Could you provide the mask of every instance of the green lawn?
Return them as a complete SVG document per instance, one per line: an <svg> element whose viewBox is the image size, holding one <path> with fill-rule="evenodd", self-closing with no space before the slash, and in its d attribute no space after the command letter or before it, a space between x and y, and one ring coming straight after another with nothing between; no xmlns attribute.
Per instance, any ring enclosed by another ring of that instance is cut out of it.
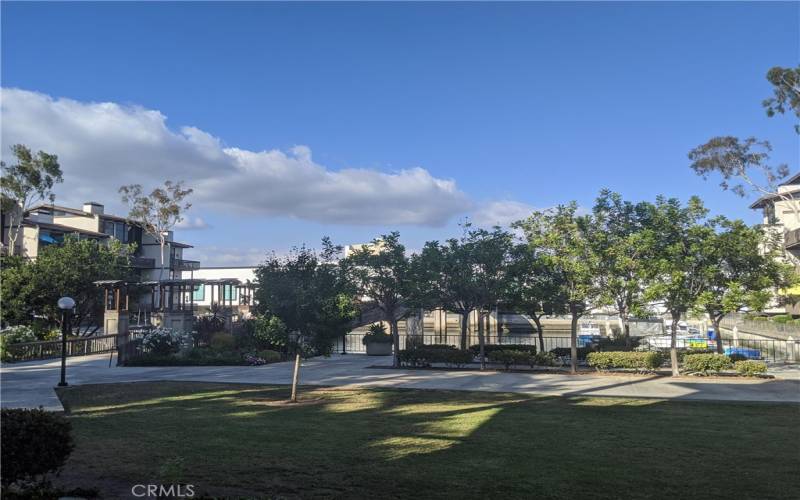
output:
<svg viewBox="0 0 800 500"><path fill-rule="evenodd" d="M107 497L127 496L136 483L191 483L197 492L211 495L340 498L750 498L796 498L800 490L799 407L794 405L735 404L594 398L550 398L511 394L472 393L451 391L304 389L301 404L286 404L287 387L196 383L162 382L71 387L61 392L76 434L77 447L59 481L69 486L98 486Z"/></svg>

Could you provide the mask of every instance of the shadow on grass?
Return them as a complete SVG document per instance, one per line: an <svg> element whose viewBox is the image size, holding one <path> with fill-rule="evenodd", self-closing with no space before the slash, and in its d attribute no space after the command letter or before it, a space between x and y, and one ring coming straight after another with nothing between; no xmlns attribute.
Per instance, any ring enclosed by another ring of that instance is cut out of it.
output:
<svg viewBox="0 0 800 500"><path fill-rule="evenodd" d="M532 498L664 498L789 498L799 485L796 471L800 463L795 445L799 436L796 407L589 397L578 394L565 398L502 393L397 389L359 389L301 388L301 404L287 404L289 387L173 382L153 382L75 387L59 393L72 412L78 446L65 472L67 482L112 476L119 480L118 487L162 479L164 464L184 464L177 476L206 494L302 497L393 498ZM123 493L109 490L109 497Z"/></svg>

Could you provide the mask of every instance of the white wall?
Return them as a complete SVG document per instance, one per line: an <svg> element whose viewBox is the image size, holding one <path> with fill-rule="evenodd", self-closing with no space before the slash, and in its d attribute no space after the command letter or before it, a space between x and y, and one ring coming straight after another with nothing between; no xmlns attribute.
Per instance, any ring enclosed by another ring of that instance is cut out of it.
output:
<svg viewBox="0 0 800 500"><path fill-rule="evenodd" d="M219 279L228 278L237 279L244 283L248 280L254 283L255 279L255 266L251 267L207 268L198 269L193 272L187 271L182 272L181 278L186 279L193 277L196 279ZM199 306L211 306L211 300L210 285L205 286L203 299L194 303ZM233 303L238 305L238 294ZM216 294L217 292L215 289L215 302L217 299Z"/></svg>

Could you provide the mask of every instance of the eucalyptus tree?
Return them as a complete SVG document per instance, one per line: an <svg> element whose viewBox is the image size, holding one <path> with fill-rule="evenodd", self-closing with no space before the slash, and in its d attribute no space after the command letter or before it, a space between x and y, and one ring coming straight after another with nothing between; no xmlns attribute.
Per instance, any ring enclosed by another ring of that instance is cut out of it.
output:
<svg viewBox="0 0 800 500"><path fill-rule="evenodd" d="M544 264L557 273L560 292L565 301L565 307L571 317L571 373L577 372L577 330L580 317L602 304L603 294L601 283L598 279L600 262L592 244L595 230L593 218L589 215L577 215L577 203L573 202L568 205L560 205L550 210L534 212L528 219L516 222L513 226L522 230L531 248L539 252Z"/></svg>
<svg viewBox="0 0 800 500"><path fill-rule="evenodd" d="M129 206L129 218L139 223L142 227L145 233L152 237L159 243L160 255L160 264L159 279L163 278L165 263L164 251L167 241L168 232L183 220L183 213L192 206L184 200L194 191L190 189L184 189L182 181L174 182L167 180L162 187L155 188L149 194L145 194L141 185L135 184L119 187L122 202Z"/></svg>
<svg viewBox="0 0 800 500"><path fill-rule="evenodd" d="M800 119L800 66L792 68L776 67L771 68L767 74L767 79L773 86L773 97L766 99L762 102L768 116L772 117L778 114L784 114L787 110L793 112L795 116ZM795 131L800 135L800 124L794 124Z"/></svg>
<svg viewBox="0 0 800 500"><path fill-rule="evenodd" d="M8 255L14 255L16 242L20 234L20 228L26 212L36 203L43 200L54 201L55 197L53 190L55 184L63 182L62 171L56 155L40 151L35 154L26 146L21 144L16 144L11 146L12 153L15 159L15 163L8 165L0 160L0 169L3 173L0 177L0 210L4 213L5 224L8 229L7 237L9 244Z"/></svg>
<svg viewBox="0 0 800 500"><path fill-rule="evenodd" d="M779 242L774 234L768 233L761 227L750 227L740 220L729 220L723 217L718 217L715 222L720 231L712 237L711 244L705 246L704 250L708 252L708 272L703 274L707 279L704 291L699 295L696 307L709 316L717 338L717 352L724 353L721 338L720 324L725 315L742 310L746 307L753 310L761 310L770 302L776 289L788 287L794 277L793 267L779 262L780 249Z"/></svg>
<svg viewBox="0 0 800 500"><path fill-rule="evenodd" d="M373 301L382 313L383 319L389 323L394 349L394 365L399 368L399 339L398 322L406 308L403 303L409 295L411 280L410 264L404 247L400 242L398 232L392 232L373 241L371 245L366 245L356 249L340 263L343 269L354 286L357 294Z"/></svg>
<svg viewBox="0 0 800 500"><path fill-rule="evenodd" d="M527 243L522 243L514 246L508 289L508 302L515 311L526 315L534 321L537 331L540 352L545 352L542 318L547 315L566 314L565 305L567 301L563 295L563 283L560 281L563 275L548 264L547 260L538 250Z"/></svg>
<svg viewBox="0 0 800 500"><path fill-rule="evenodd" d="M714 255L708 250L714 243L715 231L712 223L705 220L707 211L698 197L692 197L686 206L682 206L679 200L673 198L669 199L659 196L655 204L651 206L649 217L654 239L652 259L653 265L650 270L650 284L645 294L647 300L660 302L672 319L671 330L670 354L673 376L678 376L677 339L677 327L681 317L694 307L703 293L713 273Z"/></svg>
<svg viewBox="0 0 800 500"><path fill-rule="evenodd" d="M618 314L620 331L626 342L630 342L630 316L632 312L643 309L645 304L644 297L648 272L652 262L648 257L653 253L649 251L653 243L653 232L648 223L649 204L644 202L636 204L622 199L621 195L607 190L602 190L593 208L594 228L591 244L599 262L597 276L601 286L604 301L614 306Z"/></svg>

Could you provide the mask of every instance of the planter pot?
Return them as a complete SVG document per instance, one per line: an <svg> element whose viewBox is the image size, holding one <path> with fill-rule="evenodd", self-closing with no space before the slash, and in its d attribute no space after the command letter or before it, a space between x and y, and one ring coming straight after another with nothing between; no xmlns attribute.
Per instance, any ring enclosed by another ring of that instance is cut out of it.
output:
<svg viewBox="0 0 800 500"><path fill-rule="evenodd" d="M388 342L366 342L366 354L372 356L388 356L392 354L392 343Z"/></svg>

